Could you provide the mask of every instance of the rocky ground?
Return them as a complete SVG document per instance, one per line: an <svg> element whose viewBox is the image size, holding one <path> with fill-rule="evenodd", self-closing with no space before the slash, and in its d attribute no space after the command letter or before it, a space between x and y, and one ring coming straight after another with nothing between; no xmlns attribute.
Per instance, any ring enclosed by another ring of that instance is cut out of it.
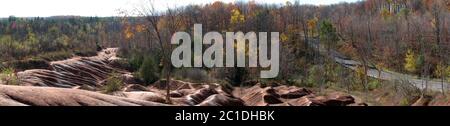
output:
<svg viewBox="0 0 450 126"><path fill-rule="evenodd" d="M45 69L35 69L18 72L17 75L21 82L19 86L5 85L0 85L0 105L27 106L163 106L167 105L186 106L363 106L368 105L355 99L355 97L341 92L334 92L323 95L318 95L309 89L291 86L278 85L278 86L263 87L259 83L255 82L253 87L241 87L229 88L213 83L190 83L177 80L171 81L171 93L170 91L171 102L166 101L165 87L159 81L147 87L137 84L134 77L127 71L117 67L116 61L121 58L116 57L117 48L108 48L98 53L98 56L90 57L76 57L62 61L56 61L51 63L51 68ZM121 91L105 94L100 91L104 85L104 82L113 72L121 74L122 78L126 85Z"/></svg>

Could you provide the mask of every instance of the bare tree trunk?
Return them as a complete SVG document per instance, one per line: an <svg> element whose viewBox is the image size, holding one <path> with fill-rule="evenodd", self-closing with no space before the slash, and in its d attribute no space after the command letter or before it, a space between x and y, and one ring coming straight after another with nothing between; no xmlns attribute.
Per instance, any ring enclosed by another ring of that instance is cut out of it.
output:
<svg viewBox="0 0 450 126"><path fill-rule="evenodd" d="M380 79L384 79L382 78L383 66L385 65L378 63L380 64L376 66L376 68L378 72L378 78Z"/></svg>
<svg viewBox="0 0 450 126"><path fill-rule="evenodd" d="M170 91L171 77L171 70L169 65L166 65L167 70L166 77L166 85L165 83L166 87L166 102L170 104L172 103L170 95ZM169 63L165 62L167 63L165 64L171 64Z"/></svg>
<svg viewBox="0 0 450 126"><path fill-rule="evenodd" d="M440 9L438 3L434 3L433 7L433 11L435 22L435 35L436 43L438 47L438 56L440 61L441 59L441 65L443 65L442 59L443 55L442 56L441 42L441 37L440 32L441 34L441 27L440 29L441 24L440 15ZM442 94L444 94L444 76L445 68L441 68L441 82Z"/></svg>
<svg viewBox="0 0 450 126"><path fill-rule="evenodd" d="M365 91L366 98L367 98L368 88L368 77L367 73L368 71L367 62L363 54L360 55L360 56L362 60L363 64L364 77L363 80L363 87Z"/></svg>
<svg viewBox="0 0 450 126"><path fill-rule="evenodd" d="M305 52L309 52L309 50L307 49L309 49L308 45L309 47L308 32L307 27L305 21L305 17L303 16L301 20L301 22L303 29L304 42L305 46L304 45ZM304 72L304 79L302 79L302 81L306 79L308 76L308 68L306 63L303 68ZM309 53L306 53L306 57L305 55L306 61L309 61L310 57Z"/></svg>
<svg viewBox="0 0 450 126"><path fill-rule="evenodd" d="M161 49L163 54L162 53L163 65L163 69L166 69L166 81L165 86L166 84L166 101L169 103L171 103L170 94L169 96L170 90L170 66L166 64L170 64L169 63L167 59L167 57L168 55L166 51L168 50L165 47L164 49L164 44L163 44L159 30L157 27L156 23L154 26L156 28L154 28L158 37L159 43L161 45Z"/></svg>
<svg viewBox="0 0 450 126"><path fill-rule="evenodd" d="M430 67L428 63L426 63L425 68L424 72L425 70L425 88L423 90L423 94L426 94L428 89L428 84L429 76L428 72L429 74L429 69Z"/></svg>
<svg viewBox="0 0 450 126"><path fill-rule="evenodd" d="M371 19L369 15L369 20L367 22L367 26L368 30L367 35L367 47L368 45L366 52L367 50L367 52L370 56L372 49L372 39L371 32L370 21Z"/></svg>
<svg viewBox="0 0 450 126"><path fill-rule="evenodd" d="M149 4L149 8L141 8L143 9L138 12L142 15L146 17L145 19L149 22L152 29L147 29L148 34L156 37L160 46L160 48L162 52L162 58L161 56L163 67L163 72L160 74L164 76L164 68L166 71L165 75L166 81L165 85L166 87L166 102L170 104L171 103L170 94L170 83L171 79L170 78L171 74L171 70L169 54L167 51L171 49L171 45L165 45L162 39L162 35L160 29L158 28L158 24L159 20L162 16L158 14L158 13L155 8L151 0ZM171 19L171 20L173 24L174 19L173 21L174 16L171 10L169 8L169 15ZM169 31L173 31L174 25L174 24L171 25L173 26L169 27Z"/></svg>
<svg viewBox="0 0 450 126"><path fill-rule="evenodd" d="M445 95L445 92L444 83L445 74L444 71L445 73L444 69L443 69L441 77L441 84L442 94Z"/></svg>

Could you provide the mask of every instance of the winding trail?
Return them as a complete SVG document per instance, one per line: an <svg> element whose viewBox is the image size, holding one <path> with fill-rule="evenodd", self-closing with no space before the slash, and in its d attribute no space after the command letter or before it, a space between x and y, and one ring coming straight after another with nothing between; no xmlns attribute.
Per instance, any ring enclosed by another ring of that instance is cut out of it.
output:
<svg viewBox="0 0 450 126"><path fill-rule="evenodd" d="M440 81L431 80L419 79L411 75L401 73L382 70L380 72L382 73L379 73L378 69L373 67L368 67L367 75L371 77L383 80L396 81L407 81L414 86L422 90L423 89L428 89L433 91L437 91L441 92L442 90L447 91L449 88L449 83L444 81L444 84ZM358 66L361 66L362 64L361 62L354 60L351 59L336 51L331 49L329 55L328 54L327 50L323 45L317 44L319 42L317 41L313 42L309 42L310 47L314 49L319 51L321 55L331 57L337 63L343 65L343 66L352 70L356 70Z"/></svg>

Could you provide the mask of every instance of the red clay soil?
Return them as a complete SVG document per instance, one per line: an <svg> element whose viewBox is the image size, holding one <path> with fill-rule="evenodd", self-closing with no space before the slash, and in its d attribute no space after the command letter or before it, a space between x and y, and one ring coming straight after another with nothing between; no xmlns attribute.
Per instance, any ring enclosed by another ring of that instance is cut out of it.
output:
<svg viewBox="0 0 450 126"><path fill-rule="evenodd" d="M158 105L197 106L336 106L359 105L352 96L344 93L330 93L324 96L317 96L313 91L303 88L292 86L284 86L262 87L256 82L255 86L242 88L225 88L219 84L211 83L192 83L175 80L171 81L170 93L171 103L166 100L165 85L159 81L148 87L137 84L134 77L128 72L118 67L115 63L120 58L116 57L117 48L108 48L98 53L98 56L90 57L75 57L71 59L60 61L51 62L52 69L35 69L18 72L17 75L21 83L17 86L0 85L0 105L15 105L50 106L108 106L112 105L123 106L151 106ZM119 91L108 94L104 94L100 91L104 85L103 83L113 72L123 75L122 79L126 85Z"/></svg>

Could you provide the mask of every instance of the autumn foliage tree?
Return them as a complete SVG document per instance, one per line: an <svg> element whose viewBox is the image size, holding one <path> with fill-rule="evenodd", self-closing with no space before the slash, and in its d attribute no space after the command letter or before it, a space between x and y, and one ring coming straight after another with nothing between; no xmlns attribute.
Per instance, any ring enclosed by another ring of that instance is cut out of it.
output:
<svg viewBox="0 0 450 126"><path fill-rule="evenodd" d="M415 67L417 67L416 62L416 57L415 53L411 50L408 50L405 56L405 63L404 67L406 71L407 69L407 71L412 73L416 72L417 68Z"/></svg>

